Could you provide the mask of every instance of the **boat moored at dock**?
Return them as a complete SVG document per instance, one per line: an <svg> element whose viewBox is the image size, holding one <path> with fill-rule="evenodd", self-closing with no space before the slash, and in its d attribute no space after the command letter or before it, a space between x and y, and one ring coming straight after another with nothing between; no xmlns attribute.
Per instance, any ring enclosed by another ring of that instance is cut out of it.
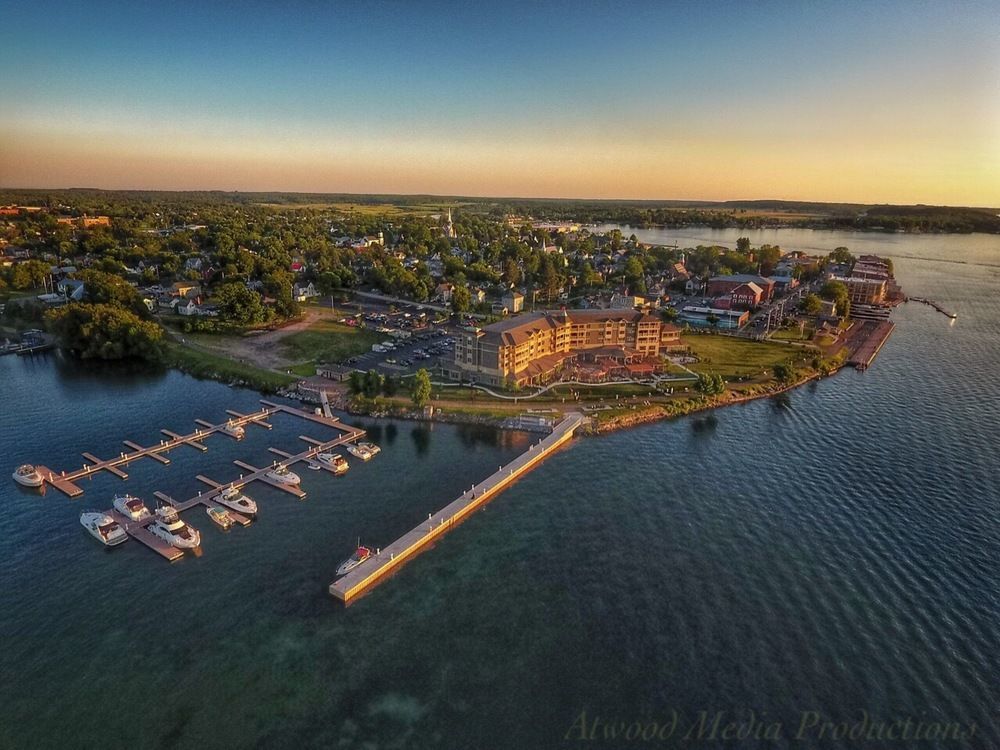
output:
<svg viewBox="0 0 1000 750"><path fill-rule="evenodd" d="M106 546L116 546L127 541L128 536L122 526L109 515L99 511L83 511L80 516L81 525L95 538Z"/></svg>
<svg viewBox="0 0 1000 750"><path fill-rule="evenodd" d="M226 509L219 506L206 507L206 513L212 521L222 529L227 530L233 525L234 521Z"/></svg>
<svg viewBox="0 0 1000 750"><path fill-rule="evenodd" d="M219 427L220 432L236 439L237 440L242 440L245 436L245 428L242 426L237 424L231 420L229 420Z"/></svg>
<svg viewBox="0 0 1000 750"><path fill-rule="evenodd" d="M318 464L329 469L337 475L341 475L347 472L349 465L342 455L335 453L321 453L316 455L315 459Z"/></svg>
<svg viewBox="0 0 1000 750"><path fill-rule="evenodd" d="M180 549L192 549L200 546L200 533L195 529L184 523L176 509L168 506L161 506L155 510L155 521L147 527L150 532L169 544Z"/></svg>
<svg viewBox="0 0 1000 750"><path fill-rule="evenodd" d="M148 518L152 515L141 499L127 494L116 495L113 501L113 508L131 521L141 521Z"/></svg>
<svg viewBox="0 0 1000 750"><path fill-rule="evenodd" d="M372 458L375 455L362 445L347 444L346 447L347 451L352 455L366 462Z"/></svg>
<svg viewBox="0 0 1000 750"><path fill-rule="evenodd" d="M359 545L351 556L342 562L337 571L337 576L342 576L349 572L369 558L372 553L371 549L367 547Z"/></svg>
<svg viewBox="0 0 1000 750"><path fill-rule="evenodd" d="M214 499L216 502L225 507L250 516L255 516L258 511L258 507L256 503L234 486L230 485L222 490Z"/></svg>
<svg viewBox="0 0 1000 750"><path fill-rule="evenodd" d="M292 472L285 465L277 465L265 474L266 477L271 480L280 484L289 485L297 485L301 482L298 475Z"/></svg>
<svg viewBox="0 0 1000 750"><path fill-rule="evenodd" d="M17 468L12 476L15 481L23 486L32 487L41 487L44 481L43 478L33 465L25 464Z"/></svg>
<svg viewBox="0 0 1000 750"><path fill-rule="evenodd" d="M361 448L366 450L373 456L374 456L380 453L381 449L378 445L371 442L360 441L356 444Z"/></svg>

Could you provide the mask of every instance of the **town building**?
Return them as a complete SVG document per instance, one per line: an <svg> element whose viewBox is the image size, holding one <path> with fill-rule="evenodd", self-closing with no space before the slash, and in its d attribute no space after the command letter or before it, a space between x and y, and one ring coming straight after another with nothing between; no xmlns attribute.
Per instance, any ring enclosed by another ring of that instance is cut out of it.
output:
<svg viewBox="0 0 1000 750"><path fill-rule="evenodd" d="M755 283L762 291L761 302L770 302L774 295L775 287L774 282L761 276L750 274L734 274L736 275L717 276L710 278L707 285L707 296L712 297L729 296L737 287L749 283Z"/></svg>
<svg viewBox="0 0 1000 750"><path fill-rule="evenodd" d="M564 310L556 312L550 311L516 317L463 333L456 341L454 363L445 367L446 373L457 379L469 379L494 385L541 383L549 380L564 367L574 363L581 352L609 347L627 350L635 365L639 360L657 359L662 348L679 342L680 330L675 326L665 323L658 317L634 310Z"/></svg>
<svg viewBox="0 0 1000 750"><path fill-rule="evenodd" d="M729 307L734 310L747 310L755 308L761 304L764 291L760 286L753 282L748 282L733 289L729 296Z"/></svg>
<svg viewBox="0 0 1000 750"><path fill-rule="evenodd" d="M841 282L847 287L848 295L851 304L880 304L885 302L887 290L887 279L856 277L850 277L834 277L835 281Z"/></svg>
<svg viewBox="0 0 1000 750"><path fill-rule="evenodd" d="M678 316L678 321L697 327L715 327L721 329L736 329L746 324L749 319L749 312L742 310L734 310L715 307L685 306L681 310Z"/></svg>
<svg viewBox="0 0 1000 750"><path fill-rule="evenodd" d="M503 295L501 298L502 305L507 308L508 312L513 315L522 311L524 307L524 295L516 291L512 290Z"/></svg>

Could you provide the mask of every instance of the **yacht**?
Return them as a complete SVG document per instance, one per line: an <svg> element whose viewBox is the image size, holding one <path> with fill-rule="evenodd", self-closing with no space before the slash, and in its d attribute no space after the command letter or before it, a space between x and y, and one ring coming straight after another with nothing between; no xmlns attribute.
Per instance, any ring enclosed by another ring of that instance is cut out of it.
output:
<svg viewBox="0 0 1000 750"><path fill-rule="evenodd" d="M131 521L141 521L151 516L149 509L145 506L142 500L133 496L126 494L121 495L115 495L113 502L114 509Z"/></svg>
<svg viewBox="0 0 1000 750"><path fill-rule="evenodd" d="M150 532L175 547L183 549L192 549L200 546L200 533L195 529L185 524L181 519L177 511L173 507L165 506L156 508L155 513L155 521L147 527Z"/></svg>
<svg viewBox="0 0 1000 750"><path fill-rule="evenodd" d="M26 464L18 467L12 475L14 480L23 486L34 487L41 487L43 483L43 479L40 473L31 464Z"/></svg>
<svg viewBox="0 0 1000 750"><path fill-rule="evenodd" d="M107 546L114 546L126 542L128 537L122 526L106 513L98 511L83 511L80 516L80 521L84 528L94 537L103 544Z"/></svg>
<svg viewBox="0 0 1000 750"><path fill-rule="evenodd" d="M244 427L236 424L231 420L230 420L220 427L220 431L225 434L230 436L238 440L242 440L245 436L245 431Z"/></svg>
<svg viewBox="0 0 1000 750"><path fill-rule="evenodd" d="M366 450L373 456L378 454L382 450L379 446L373 443L369 442L359 442L358 446Z"/></svg>
<svg viewBox="0 0 1000 750"><path fill-rule="evenodd" d="M233 525L234 521L225 508L218 506L211 506L206 509L207 514L213 522L225 530L229 529Z"/></svg>
<svg viewBox="0 0 1000 750"><path fill-rule="evenodd" d="M321 453L316 456L316 461L322 466L331 469L335 474L339 475L343 474L349 469L349 465L342 455L334 453Z"/></svg>
<svg viewBox="0 0 1000 750"><path fill-rule="evenodd" d="M266 477L281 484L292 485L297 485L301 482L299 476L292 472L284 465L278 465L266 473Z"/></svg>
<svg viewBox="0 0 1000 750"><path fill-rule="evenodd" d="M374 456L368 449L358 445L348 444L346 448L349 453L363 461L368 461Z"/></svg>
<svg viewBox="0 0 1000 750"><path fill-rule="evenodd" d="M232 485L222 490L215 498L215 501L225 507L246 515L255 516L258 511L258 507L254 501L233 486Z"/></svg>
<svg viewBox="0 0 1000 750"><path fill-rule="evenodd" d="M372 552L369 548L359 545L353 555L343 561L337 570L337 576L344 575L359 565L370 557Z"/></svg>

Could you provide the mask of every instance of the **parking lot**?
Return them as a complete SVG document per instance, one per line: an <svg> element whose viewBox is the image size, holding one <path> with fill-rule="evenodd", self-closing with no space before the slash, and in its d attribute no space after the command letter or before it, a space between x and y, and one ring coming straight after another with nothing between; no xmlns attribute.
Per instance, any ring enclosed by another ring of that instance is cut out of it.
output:
<svg viewBox="0 0 1000 750"><path fill-rule="evenodd" d="M384 337L378 346L382 351L371 351L348 359L344 364L360 370L376 369L383 374L401 376L414 373L421 368L431 369L437 366L439 358L450 358L454 350L454 333L458 329L449 323L440 325L430 324L416 312L369 309L365 314L355 317L359 325L363 322L368 331L377 331Z"/></svg>

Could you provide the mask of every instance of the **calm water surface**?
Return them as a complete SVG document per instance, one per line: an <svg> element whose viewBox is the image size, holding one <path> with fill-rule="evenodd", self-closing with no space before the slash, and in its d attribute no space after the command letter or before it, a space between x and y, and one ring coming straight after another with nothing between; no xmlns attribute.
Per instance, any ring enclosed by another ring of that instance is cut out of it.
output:
<svg viewBox="0 0 1000 750"><path fill-rule="evenodd" d="M303 470L306 501L254 487L262 518L250 528L219 533L199 509L186 515L204 533L203 554L169 565L134 541L111 552L97 547L75 520L80 508L102 506L116 489L187 496L197 491L196 472L222 479L236 476L233 458L264 463L268 446L294 447L300 434L322 437L325 429L282 416L271 433L254 427L243 444L212 437L207 455L185 447L171 453L172 464L133 463L127 484L110 476L93 479L76 502L51 491L41 498L1 479L0 747L143 747L548 748L580 744L572 730L584 710L589 719L664 721L675 711L686 731L703 711L783 722L782 741L664 741L663 747L822 747L842 744L793 740L803 710L840 722L860 715L978 725L972 741L910 747L1000 747L1000 491L996 480L1000 425L1000 333L1000 242L989 237L878 237L888 245L861 247L859 235L824 233L824 242L892 253L906 292L933 297L960 314L954 324L924 305L907 304L894 315L899 326L871 371L847 372L779 398L594 439L579 439L347 610L324 594L332 572L359 535L374 545L387 542L528 445L524 434L396 422L369 423L384 453L339 479ZM222 419L225 409L253 410L257 395L175 374L81 372L52 356L42 359L0 358L0 446L6 472L25 460L62 468L81 463L80 450L113 455L123 439L155 441L160 427L186 432L195 418ZM798 241L783 233L773 241L792 249ZM598 739L587 747L624 746Z"/></svg>

